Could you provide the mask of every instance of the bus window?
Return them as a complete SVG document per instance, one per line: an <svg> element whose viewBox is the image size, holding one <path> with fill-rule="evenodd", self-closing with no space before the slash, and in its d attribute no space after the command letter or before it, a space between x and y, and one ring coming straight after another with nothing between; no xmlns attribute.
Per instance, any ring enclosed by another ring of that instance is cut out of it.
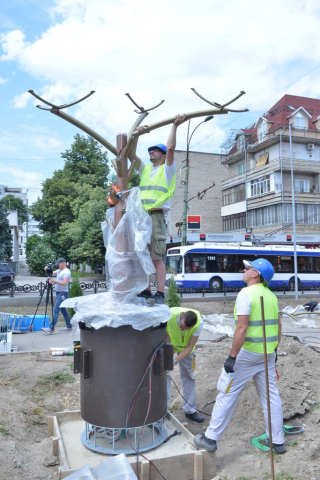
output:
<svg viewBox="0 0 320 480"><path fill-rule="evenodd" d="M206 271L206 255L204 254L197 254L193 253L192 258L192 266L191 271L192 269L192 273L205 273Z"/></svg>
<svg viewBox="0 0 320 480"><path fill-rule="evenodd" d="M206 271L209 273L215 273L216 271L216 255L210 254L209 253L206 257L207 263L206 267Z"/></svg>
<svg viewBox="0 0 320 480"><path fill-rule="evenodd" d="M312 265L312 257L307 256L309 257L298 256L297 258L298 272L312 273L313 270Z"/></svg>
<svg viewBox="0 0 320 480"><path fill-rule="evenodd" d="M281 256L281 272L293 272L294 270L294 261L293 257L289 256Z"/></svg>
<svg viewBox="0 0 320 480"><path fill-rule="evenodd" d="M315 271L316 273L320 273L320 258L318 257L314 257L314 261L315 261L314 265L315 267Z"/></svg>
<svg viewBox="0 0 320 480"><path fill-rule="evenodd" d="M169 274L178 274L182 273L182 256L180 255L167 255L166 260L166 272Z"/></svg>
<svg viewBox="0 0 320 480"><path fill-rule="evenodd" d="M230 254L226 255L225 254L221 255L217 255L217 272L220 273L224 272L225 273L234 273L238 272L238 256L236 255Z"/></svg>
<svg viewBox="0 0 320 480"><path fill-rule="evenodd" d="M184 272L187 273L191 273L192 269L192 254L186 254L184 257Z"/></svg>

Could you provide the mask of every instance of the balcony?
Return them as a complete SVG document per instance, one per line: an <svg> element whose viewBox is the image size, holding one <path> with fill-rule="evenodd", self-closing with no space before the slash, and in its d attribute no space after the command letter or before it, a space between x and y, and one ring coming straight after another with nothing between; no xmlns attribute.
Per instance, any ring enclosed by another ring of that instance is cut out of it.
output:
<svg viewBox="0 0 320 480"><path fill-rule="evenodd" d="M281 171L281 160L279 156L278 158L271 160L270 159L268 164L259 168L252 168L247 170L247 181L249 181L260 177L277 171ZM293 168L294 172L315 173L320 173L320 162L316 161L293 159ZM222 190L229 188L244 182L245 178L245 175L234 175L221 182L221 186ZM282 157L282 168L283 172L291 172L291 163L290 158L286 157Z"/></svg>

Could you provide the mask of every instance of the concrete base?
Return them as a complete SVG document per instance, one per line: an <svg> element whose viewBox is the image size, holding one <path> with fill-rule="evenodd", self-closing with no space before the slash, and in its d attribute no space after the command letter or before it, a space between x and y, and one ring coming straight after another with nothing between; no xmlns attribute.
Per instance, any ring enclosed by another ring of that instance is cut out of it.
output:
<svg viewBox="0 0 320 480"><path fill-rule="evenodd" d="M207 480L212 479L216 472L215 453L197 449L193 443L193 436L186 427L181 424L169 411L164 423L170 436L177 428L182 434L173 438L151 451L146 452L145 456L155 464L164 477L179 480ZM88 463L93 467L106 460L109 456L97 453L86 448L81 441L81 435L85 427L85 423L80 416L80 411L67 411L58 413L54 417L49 417L48 426L48 434L53 437L53 454L58 456L60 461L59 474L59 480L63 479ZM157 480L160 476L147 460L140 456L139 461L139 470L140 480ZM136 455L126 455L131 466L136 474Z"/></svg>

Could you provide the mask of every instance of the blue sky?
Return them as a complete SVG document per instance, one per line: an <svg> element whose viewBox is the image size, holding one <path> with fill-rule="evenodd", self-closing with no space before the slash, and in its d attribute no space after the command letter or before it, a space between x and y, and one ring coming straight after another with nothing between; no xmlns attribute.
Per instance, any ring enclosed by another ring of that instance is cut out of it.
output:
<svg viewBox="0 0 320 480"><path fill-rule="evenodd" d="M148 116L149 123L177 114L206 108L206 104L192 93L191 86L210 100L225 103L243 90L247 92L232 108L250 108L250 113L218 116L198 129L193 138L194 150L217 152L232 128L244 127L252 123L286 93L319 98L320 62L319 34L320 2L313 0L273 0L259 2L249 0L222 2L218 0L154 0L150 2L143 0L13 0L2 4L0 19L0 184L27 189L30 204L40 195L41 183L63 165L60 154L70 147L77 129L48 112L42 111L34 106L39 103L26 92L32 89L52 103L60 104L72 102L93 90L97 91L91 98L66 111L97 131L114 145L117 132L128 132L136 117L133 106L124 94L128 91L138 103L149 108L164 99L165 103ZM166 127L141 138L137 153L146 160L147 145L160 142L165 143L171 127ZM177 148L186 149L187 125L179 127ZM196 126L199 120L194 120L192 125Z"/></svg>

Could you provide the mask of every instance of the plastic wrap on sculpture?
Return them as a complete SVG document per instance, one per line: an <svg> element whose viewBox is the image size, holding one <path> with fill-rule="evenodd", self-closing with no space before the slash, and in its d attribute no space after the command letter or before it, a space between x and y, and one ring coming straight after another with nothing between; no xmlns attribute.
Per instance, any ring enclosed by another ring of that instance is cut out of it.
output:
<svg viewBox="0 0 320 480"><path fill-rule="evenodd" d="M106 220L102 222L101 223L101 228L103 235L104 244L107 252L107 248L111 237L114 231L114 208L109 208L106 212ZM106 255L105 256L105 261L106 283L106 290L109 291L110 289L111 284L111 280Z"/></svg>
<svg viewBox="0 0 320 480"><path fill-rule="evenodd" d="M151 218L143 208L140 198L140 192L138 188L133 188L128 197L126 205L126 213L122 218L110 239L106 255L111 282L110 292L116 300L127 302L134 298L135 296L148 287L149 281L148 276L156 271L155 269L148 250L148 244L151 240L152 228L152 222Z"/></svg>

